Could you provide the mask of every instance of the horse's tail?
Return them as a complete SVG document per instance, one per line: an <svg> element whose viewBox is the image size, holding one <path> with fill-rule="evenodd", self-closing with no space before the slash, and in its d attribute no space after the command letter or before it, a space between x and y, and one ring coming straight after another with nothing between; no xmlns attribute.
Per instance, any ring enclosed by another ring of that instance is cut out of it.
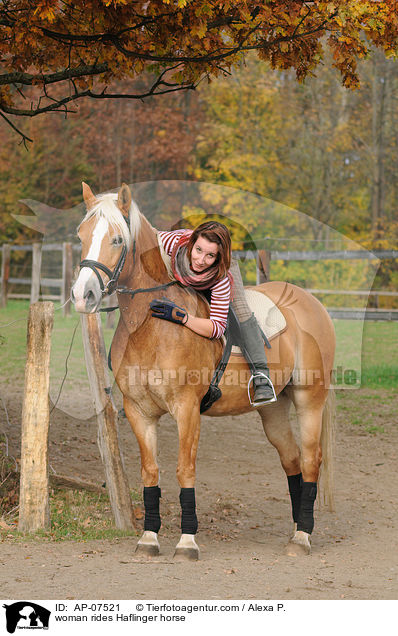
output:
<svg viewBox="0 0 398 636"><path fill-rule="evenodd" d="M333 388L329 388L328 395L324 408L322 418L321 446L322 450L321 481L322 479L323 501L328 507L331 512L335 512L334 489L334 477L333 473L335 436L335 393Z"/></svg>

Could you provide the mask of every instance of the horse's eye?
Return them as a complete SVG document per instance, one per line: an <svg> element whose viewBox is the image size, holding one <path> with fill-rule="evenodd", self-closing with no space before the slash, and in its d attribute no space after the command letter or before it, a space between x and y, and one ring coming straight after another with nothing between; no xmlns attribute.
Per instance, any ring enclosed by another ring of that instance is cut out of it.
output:
<svg viewBox="0 0 398 636"><path fill-rule="evenodd" d="M122 245L123 241L123 239L120 235L115 237L112 240L112 245L117 246L118 246Z"/></svg>

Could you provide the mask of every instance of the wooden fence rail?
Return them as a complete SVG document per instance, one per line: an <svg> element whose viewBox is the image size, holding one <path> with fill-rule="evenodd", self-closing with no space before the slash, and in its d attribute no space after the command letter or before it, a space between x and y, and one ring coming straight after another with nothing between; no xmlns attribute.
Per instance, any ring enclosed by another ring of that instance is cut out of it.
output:
<svg viewBox="0 0 398 636"><path fill-rule="evenodd" d="M80 246L67 242L61 244L43 244L37 243L24 246L5 244L1 248L2 260L0 290L0 307L6 307L8 299L29 299L31 304L36 302L41 298L45 300L59 300L63 305L63 315L69 315L71 311L71 304L69 300L73 277L73 251L80 251ZM11 251L19 251L32 252L32 272L30 278L22 277L10 277ZM55 278L41 277L42 261L42 253L50 251L62 251L62 278ZM17 285L30 285L30 293L9 293L10 284ZM60 291L56 294L40 294L40 286L53 288Z"/></svg>
<svg viewBox="0 0 398 636"><path fill-rule="evenodd" d="M0 288L0 307L5 307L8 298L21 299L30 299L30 303L38 301L39 297L45 300L59 300L64 305L63 310L64 315L69 315L71 311L71 305L68 301L73 280L73 251L79 252L81 246L68 242L62 244L54 243L48 244L18 245L4 244L0 251L2 258ZM317 251L281 251L260 249L256 250L233 250L233 256L240 259L248 260L256 259L256 283L260 284L270 279L270 264L272 260L299 261L318 260L355 260L360 259L373 260L398 259L398 250L376 250L372 252L361 250ZM25 278L10 277L11 251L20 251L33 252L32 259L32 273L31 278ZM43 251L62 251L62 278L41 278L41 263ZM378 306L379 296L396 297L398 293L387 290L335 290L307 289L314 294L371 296L376 298L376 308L372 310L372 319L377 319ZM30 285L31 289L30 294L9 292L9 284L18 285ZM345 317L351 312L354 319L364 312L360 309L343 308ZM40 294L40 286L52 288L59 291L53 294ZM389 314L391 320L396 320L397 311L391 310ZM337 308L332 310L335 316L342 315ZM380 313L380 319L385 320L387 313ZM111 323L113 318L109 317L107 323Z"/></svg>

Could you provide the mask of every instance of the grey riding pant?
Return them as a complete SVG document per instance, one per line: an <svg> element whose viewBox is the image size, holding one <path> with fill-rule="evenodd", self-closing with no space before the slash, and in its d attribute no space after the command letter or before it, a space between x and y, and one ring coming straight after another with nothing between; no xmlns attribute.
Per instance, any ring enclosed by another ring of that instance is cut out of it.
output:
<svg viewBox="0 0 398 636"><path fill-rule="evenodd" d="M247 320L252 316L252 312L249 307L246 298L238 261L234 259L231 259L230 271L234 281L233 288L233 299L231 304L240 322L243 322Z"/></svg>

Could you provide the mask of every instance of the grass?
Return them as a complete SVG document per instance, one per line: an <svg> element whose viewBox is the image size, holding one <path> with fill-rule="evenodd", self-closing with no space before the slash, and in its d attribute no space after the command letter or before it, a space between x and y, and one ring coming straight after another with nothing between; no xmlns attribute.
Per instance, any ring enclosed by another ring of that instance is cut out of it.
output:
<svg viewBox="0 0 398 636"><path fill-rule="evenodd" d="M357 385L372 387L394 388L398 383L398 325L394 322L385 322L334 320L337 340L335 368L346 374L353 370L357 377ZM51 397L57 397L65 371L65 363L72 341L74 329L76 329L68 362L68 380L71 384L69 391L73 391L76 382L87 383L86 369L82 360L83 350L79 316L72 310L71 317L63 317L56 303L52 336L51 369ZM26 326L29 307L29 302L11 300L5 309L0 309L0 335L3 339L0 343L0 354L2 362L1 373L3 386L23 382L26 351ZM106 316L102 314L103 331L107 352L113 336L113 330L105 328Z"/></svg>
<svg viewBox="0 0 398 636"><path fill-rule="evenodd" d="M12 539L16 541L37 540L59 541L71 540L83 542L100 539L112 539L117 537L136 536L136 532L119 530L114 525L114 520L107 494L98 494L84 491L60 489L51 491L50 505L51 529L41 530L33 534L19 532L17 528L17 517L5 514L0 525L0 534L1 540ZM140 498L137 492L132 492L132 501L138 502Z"/></svg>
<svg viewBox="0 0 398 636"><path fill-rule="evenodd" d="M57 407L72 416L81 419L85 419L93 414L92 401L90 397L90 391L84 359L80 317L72 308L72 316L64 317L57 302L54 307L54 323L51 340L50 379L50 399L52 404L57 403ZM1 370L1 388L6 392L8 387L13 388L16 384L23 388L26 357L26 337L29 302L12 300L7 303L7 308L0 310L0 334L4 341L0 344ZM108 353L114 330L105 328L106 318L105 314L101 314L105 344ZM76 386L81 396L80 402L76 401Z"/></svg>
<svg viewBox="0 0 398 636"><path fill-rule="evenodd" d="M398 325L393 321L389 322L334 320L336 335L336 352L335 369L341 368L345 372L356 370L361 386L372 388L395 388L398 384Z"/></svg>
<svg viewBox="0 0 398 636"><path fill-rule="evenodd" d="M3 380L12 382L16 379L23 378L26 355L26 336L29 307L28 301L16 301L10 300L6 308L0 310L0 334L3 338L3 343L0 342L0 351L2 360L1 375ZM52 332L51 351L51 375L59 379L63 377L65 369L65 362L72 342L72 338L75 330L71 354L68 362L71 374L77 379L86 378L86 372L82 360L83 349L79 315L72 309L72 315L64 318L59 303L54 304L54 324ZM113 330L105 328L106 315L101 313L105 343L108 351L113 335Z"/></svg>

